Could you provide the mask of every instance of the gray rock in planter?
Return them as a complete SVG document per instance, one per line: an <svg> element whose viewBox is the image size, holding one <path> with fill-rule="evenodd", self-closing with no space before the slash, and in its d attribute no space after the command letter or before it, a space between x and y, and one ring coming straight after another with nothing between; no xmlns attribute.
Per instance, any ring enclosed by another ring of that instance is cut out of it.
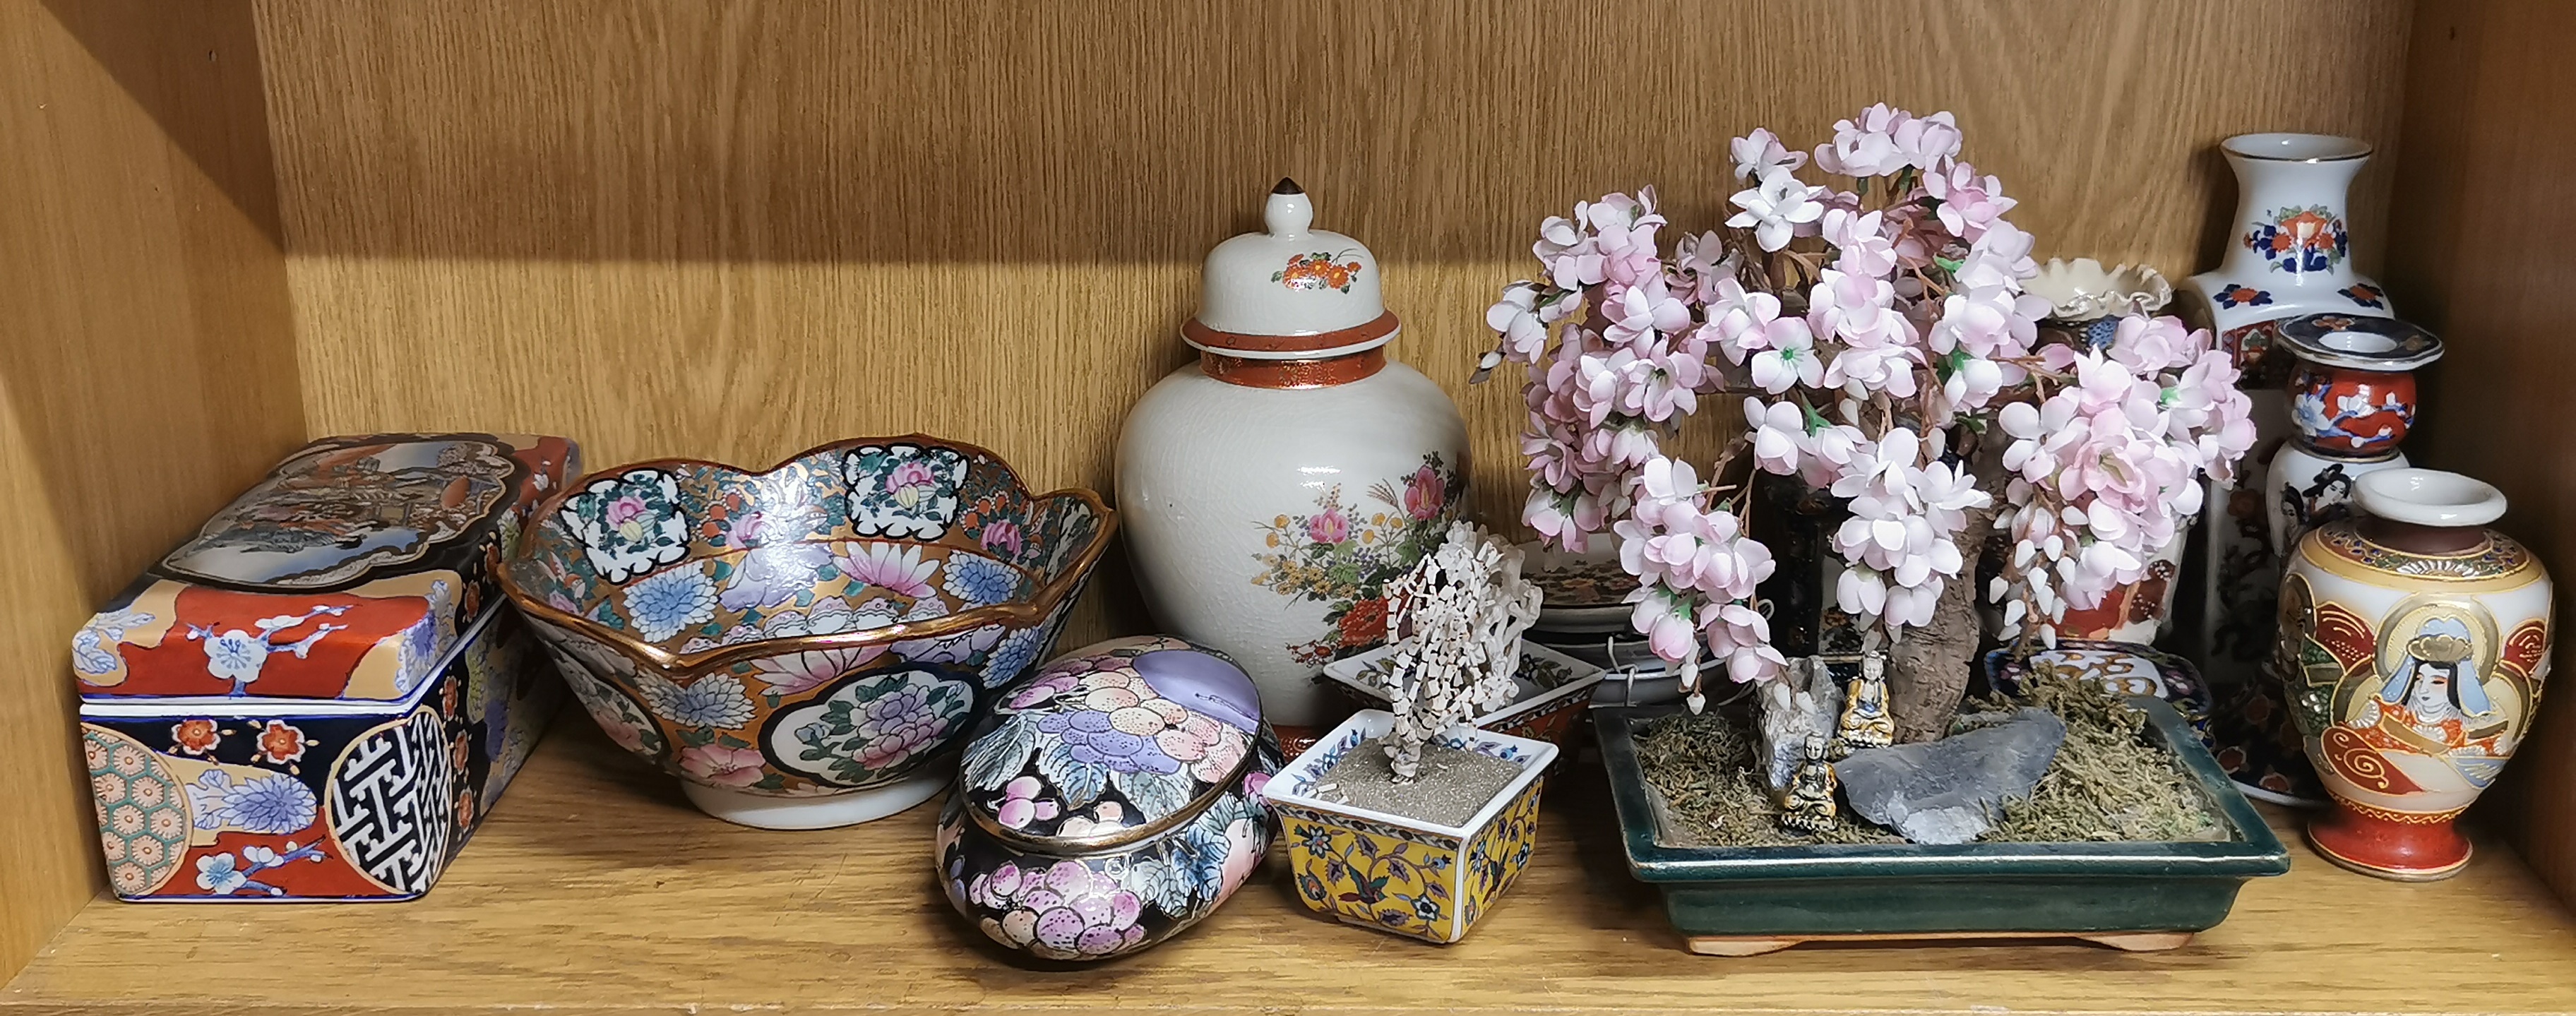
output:
<svg viewBox="0 0 2576 1016"><path fill-rule="evenodd" d="M1917 844L1969 843L1992 827L1992 817L2003 800L2027 795L2047 771L2064 740L2067 728L2061 718L2042 709L2023 707L2003 721L1937 740L1857 751L1832 766L1855 814L1894 830Z"/></svg>

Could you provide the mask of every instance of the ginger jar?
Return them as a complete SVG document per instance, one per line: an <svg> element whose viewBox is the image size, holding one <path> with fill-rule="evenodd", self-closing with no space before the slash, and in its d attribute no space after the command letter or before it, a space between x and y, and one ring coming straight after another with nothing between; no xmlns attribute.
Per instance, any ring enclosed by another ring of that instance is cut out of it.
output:
<svg viewBox="0 0 2576 1016"><path fill-rule="evenodd" d="M1181 336L1201 357L1152 387L1127 418L1117 455L1116 494L1128 522L1127 545L1148 607L1162 627L1190 641L1223 651L1243 667L1258 687L1265 715L1291 744L1304 743L1348 709L1314 680L1324 665L1380 643L1385 629L1384 586L1439 542L1464 496L1466 431L1449 397L1424 375L1386 355L1400 324L1382 303L1380 266L1368 249L1348 236L1312 228L1314 205L1293 181L1283 180L1266 199L1264 232L1236 236L1214 247L1205 261L1201 306Z"/></svg>
<svg viewBox="0 0 2576 1016"><path fill-rule="evenodd" d="M2506 499L2494 487L2458 474L2402 467L2369 473L2355 483L2359 515L2312 529L2301 538L2282 579L2280 636L2274 661L2307 751L2334 805L2310 824L2307 837L2322 856L2351 870L2404 881L2448 878L2468 862L2472 847L2451 824L2498 776L2528 733L2549 669L2552 585L2539 561L2517 541L2484 527L2503 513Z"/></svg>

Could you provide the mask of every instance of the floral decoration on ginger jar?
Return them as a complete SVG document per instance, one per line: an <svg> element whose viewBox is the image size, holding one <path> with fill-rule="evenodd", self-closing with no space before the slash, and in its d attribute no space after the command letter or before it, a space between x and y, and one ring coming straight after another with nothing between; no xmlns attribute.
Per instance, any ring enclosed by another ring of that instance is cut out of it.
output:
<svg viewBox="0 0 2576 1016"><path fill-rule="evenodd" d="M1322 666L1376 647L1385 637L1385 588L1440 540L1465 495L1466 435L1463 421L1443 389L1386 352L1401 328L1381 297L1382 267L1366 247L1348 236L1313 228L1314 204L1292 181L1282 181L1265 200L1264 231L1231 237L1207 255L1200 309L1181 331L1200 359L1165 378L1140 401L1127 421L1118 453L1117 494L1127 520L1129 549L1147 605L1161 627L1236 659L1259 688L1266 714L1293 748L1347 713L1349 704L1316 685Z"/></svg>

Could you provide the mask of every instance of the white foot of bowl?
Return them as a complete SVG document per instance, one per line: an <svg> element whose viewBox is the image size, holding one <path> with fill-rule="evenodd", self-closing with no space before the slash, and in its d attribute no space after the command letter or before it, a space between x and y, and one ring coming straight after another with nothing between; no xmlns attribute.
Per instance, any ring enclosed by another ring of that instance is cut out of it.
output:
<svg viewBox="0 0 2576 1016"><path fill-rule="evenodd" d="M684 782L683 789L692 804L713 817L755 828L786 830L824 829L867 822L898 814L934 797L948 785L947 775L934 765L930 771L887 786L827 796L791 797L766 796Z"/></svg>

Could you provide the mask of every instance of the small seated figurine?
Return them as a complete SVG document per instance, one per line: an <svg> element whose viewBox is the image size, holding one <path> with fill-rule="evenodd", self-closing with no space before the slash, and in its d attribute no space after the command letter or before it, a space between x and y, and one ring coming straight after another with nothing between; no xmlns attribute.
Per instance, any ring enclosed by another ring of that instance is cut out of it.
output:
<svg viewBox="0 0 2576 1016"><path fill-rule="evenodd" d="M1838 759L1860 749L1891 746L1894 738L1893 721L1887 707L1887 689L1884 671L1885 657L1872 652L1863 658L1860 676L1851 684L1839 719L1832 755Z"/></svg>
<svg viewBox="0 0 2576 1016"><path fill-rule="evenodd" d="M1778 822L1785 828L1812 834L1825 832L1833 826L1836 816L1835 793L1836 779L1826 758L1827 746L1822 737L1811 737L1806 740L1803 758L1789 783Z"/></svg>

